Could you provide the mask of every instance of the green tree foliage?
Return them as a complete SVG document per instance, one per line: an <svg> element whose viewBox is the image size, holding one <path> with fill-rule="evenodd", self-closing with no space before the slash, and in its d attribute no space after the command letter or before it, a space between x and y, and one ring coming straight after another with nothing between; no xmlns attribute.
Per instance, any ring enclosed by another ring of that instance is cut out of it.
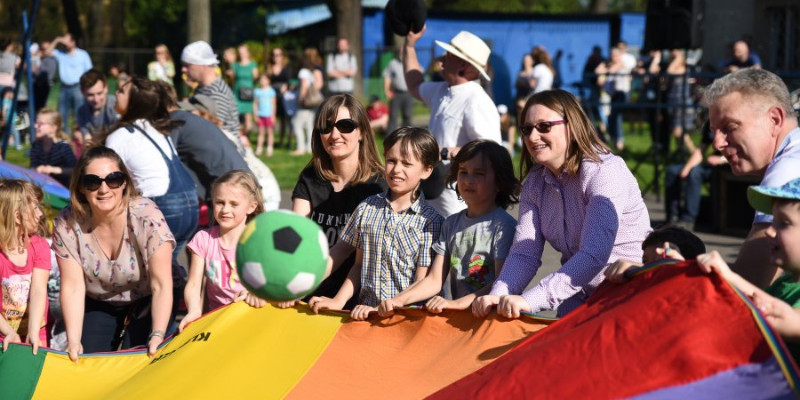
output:
<svg viewBox="0 0 800 400"><path fill-rule="evenodd" d="M457 1L447 0L429 0L427 3L430 10L469 12L494 13L528 13L551 14L578 14L591 12L592 0L513 0L497 1L475 0L461 0ZM645 11L647 0L606 0L607 6L607 12L641 12Z"/></svg>

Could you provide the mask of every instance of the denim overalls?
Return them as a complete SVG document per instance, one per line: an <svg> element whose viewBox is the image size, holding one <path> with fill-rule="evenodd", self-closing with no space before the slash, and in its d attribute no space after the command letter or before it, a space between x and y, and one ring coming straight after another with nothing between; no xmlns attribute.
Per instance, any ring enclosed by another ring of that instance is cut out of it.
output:
<svg viewBox="0 0 800 400"><path fill-rule="evenodd" d="M163 214L168 225L176 240L176 246L174 250L172 259L173 269L173 279L182 286L185 275L177 262L177 257L194 234L197 227L199 215L199 203L194 181L182 163L168 137L167 139L173 156L170 160L152 138L139 127L134 125L154 146L159 152L169 168L169 186L165 195L151 197Z"/></svg>

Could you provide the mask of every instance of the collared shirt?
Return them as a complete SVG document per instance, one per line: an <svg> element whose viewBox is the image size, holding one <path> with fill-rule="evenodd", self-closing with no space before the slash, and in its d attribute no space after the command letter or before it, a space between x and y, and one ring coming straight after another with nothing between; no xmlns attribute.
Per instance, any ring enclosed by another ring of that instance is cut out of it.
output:
<svg viewBox="0 0 800 400"><path fill-rule="evenodd" d="M58 71L60 80L63 85L75 85L79 83L79 80L83 73L93 68L93 65L89 55L85 50L76 47L73 52L69 53L57 49L53 53L58 62Z"/></svg>
<svg viewBox="0 0 800 400"><path fill-rule="evenodd" d="M434 256L432 248L433 241L439 238L443 218L424 199L422 195L407 209L396 213L392 208L387 191L367 198L357 207L341 234L341 240L362 251L362 262L361 285L358 304L376 306L383 300L395 297L412 284L418 267L429 267L432 263Z"/></svg>
<svg viewBox="0 0 800 400"><path fill-rule="evenodd" d="M474 139L486 139L501 143L500 120L495 104L478 83L471 81L462 84L451 86L446 82L423 82L419 88L419 94L431 111L429 127L440 147L461 147ZM431 200L431 204L442 214L446 217L458 212L466 207L465 203L459 199L454 190L446 188L438 198ZM444 164L450 164L448 159Z"/></svg>
<svg viewBox="0 0 800 400"><path fill-rule="evenodd" d="M577 175L562 174L557 177L541 165L533 168L525 181L521 195L519 219L511 249L500 274L491 291L493 295L520 294L529 303L532 312L557 308L559 316L563 316L583 303L604 279L603 272L608 265L621 258L639 261L642 257L641 243L651 230L649 216L636 180L621 158L611 154L600 154L601 162L583 160ZM524 291L540 267L545 241L561 254L561 267L529 290Z"/></svg>
<svg viewBox="0 0 800 400"><path fill-rule="evenodd" d="M798 170L800 170L800 128L794 128L782 142L768 166L760 183L761 186L779 187L798 177ZM771 214L756 212L753 223L764 223L768 224L772 222L773 218Z"/></svg>

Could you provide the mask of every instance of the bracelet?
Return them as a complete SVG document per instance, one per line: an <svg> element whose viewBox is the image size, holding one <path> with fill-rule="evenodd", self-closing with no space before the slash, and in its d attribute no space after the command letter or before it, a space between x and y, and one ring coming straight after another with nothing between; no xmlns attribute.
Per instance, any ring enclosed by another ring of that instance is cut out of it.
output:
<svg viewBox="0 0 800 400"><path fill-rule="evenodd" d="M161 330L155 330L151 332L148 337L148 341L154 337L160 337L163 339L165 336L165 332Z"/></svg>

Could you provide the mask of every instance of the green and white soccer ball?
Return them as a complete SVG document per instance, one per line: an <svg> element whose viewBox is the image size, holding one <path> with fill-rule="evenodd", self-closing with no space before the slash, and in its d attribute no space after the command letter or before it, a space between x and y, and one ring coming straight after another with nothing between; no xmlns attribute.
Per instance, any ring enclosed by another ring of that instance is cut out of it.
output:
<svg viewBox="0 0 800 400"><path fill-rule="evenodd" d="M250 292L265 300L280 301L299 299L313 292L325 277L328 254L328 241L320 227L310 219L288 211L276 210L261 214L247 224L237 246L237 269L242 283Z"/></svg>

